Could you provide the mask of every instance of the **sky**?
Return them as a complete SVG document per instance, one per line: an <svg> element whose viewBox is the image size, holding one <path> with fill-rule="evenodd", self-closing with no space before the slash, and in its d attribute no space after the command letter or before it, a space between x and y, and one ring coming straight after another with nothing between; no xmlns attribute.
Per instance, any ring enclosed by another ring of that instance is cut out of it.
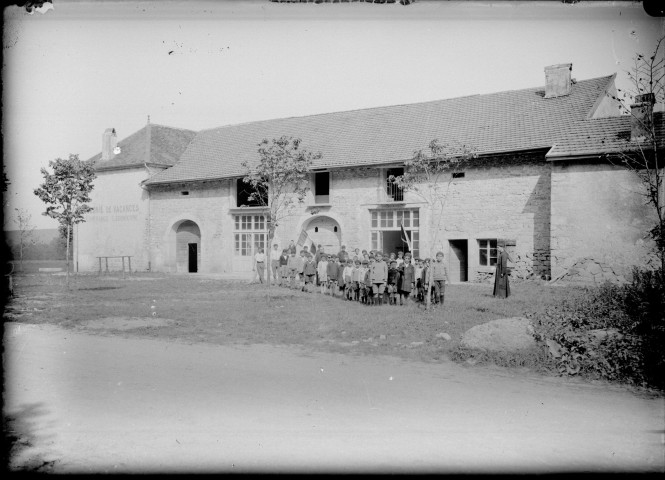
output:
<svg viewBox="0 0 665 480"><path fill-rule="evenodd" d="M179 128L201 130L254 121L403 104L544 86L544 66L572 62L572 77L581 80L617 74L617 87L630 90L627 74L637 53L650 54L665 31L664 19L648 16L640 2L476 1L467 2L417 1L411 5L356 3L289 4L263 1L54 1L51 11L29 14L19 6L4 9L2 125L4 165L10 184L6 197L4 230L16 229L15 208L27 209L36 228L57 228L57 222L40 214L46 207L32 192L43 181L40 170L52 160L78 154L84 161L101 151L102 132L113 126L120 141L145 126L148 122Z"/></svg>

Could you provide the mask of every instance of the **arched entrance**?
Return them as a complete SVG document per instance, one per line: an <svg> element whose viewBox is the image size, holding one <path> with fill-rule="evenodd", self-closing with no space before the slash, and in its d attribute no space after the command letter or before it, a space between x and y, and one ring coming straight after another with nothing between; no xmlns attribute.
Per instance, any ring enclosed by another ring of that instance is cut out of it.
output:
<svg viewBox="0 0 665 480"><path fill-rule="evenodd" d="M195 273L199 271L201 255L201 236L199 226L194 222L189 220L185 220L176 227L176 272L186 272Z"/></svg>
<svg viewBox="0 0 665 480"><path fill-rule="evenodd" d="M320 243L328 253L336 253L340 250L341 242L341 229L339 224L334 218L323 215L312 219L308 223L305 229L309 238L317 248Z"/></svg>

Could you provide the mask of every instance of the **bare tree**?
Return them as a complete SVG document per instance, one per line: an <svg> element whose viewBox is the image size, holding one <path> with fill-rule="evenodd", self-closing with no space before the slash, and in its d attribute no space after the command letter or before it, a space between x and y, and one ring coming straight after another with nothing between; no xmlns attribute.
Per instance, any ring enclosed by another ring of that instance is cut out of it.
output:
<svg viewBox="0 0 665 480"><path fill-rule="evenodd" d="M665 185L664 181L665 167L659 147L659 141L664 132L662 114L659 115L660 121L656 121L653 104L665 102L665 37L660 37L651 56L637 54L634 58L634 64L631 70L626 72L631 82L631 89L627 91L618 90L619 95L609 94L619 103L622 110L629 115L634 126L632 138L619 152L608 154L607 158L614 164L623 166L639 179L646 204L653 207L658 221L648 233L655 243L661 265L661 269L665 270ZM624 101L628 101L631 107L627 107Z"/></svg>
<svg viewBox="0 0 665 480"><path fill-rule="evenodd" d="M20 270L23 271L23 259L26 248L35 244L34 233L35 227L31 222L31 216L26 209L15 208L16 214L14 221L17 225L19 234L18 251L19 262Z"/></svg>

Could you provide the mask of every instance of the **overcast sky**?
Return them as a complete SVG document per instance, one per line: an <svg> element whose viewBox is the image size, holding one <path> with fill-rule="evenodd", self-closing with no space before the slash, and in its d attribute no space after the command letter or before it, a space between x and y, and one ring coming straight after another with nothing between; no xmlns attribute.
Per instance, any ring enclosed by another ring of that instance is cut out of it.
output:
<svg viewBox="0 0 665 480"><path fill-rule="evenodd" d="M411 5L352 3L322 4L289 4L264 1L96 2L54 0L55 9L30 15L17 6L4 10L3 119L4 160L10 183L7 229L16 229L11 219L15 207L28 209L37 228L57 228L55 221L40 215L46 206L31 192L42 180L39 170L53 160L75 153L85 160L100 152L104 129L114 126L121 141L146 125L148 114L152 123L195 130L252 121L410 103L543 86L545 65L573 63L573 77L580 80L618 73L617 85L628 89L626 73L636 53L650 53L664 30L663 19L647 16L640 2L446 2L420 1Z"/></svg>

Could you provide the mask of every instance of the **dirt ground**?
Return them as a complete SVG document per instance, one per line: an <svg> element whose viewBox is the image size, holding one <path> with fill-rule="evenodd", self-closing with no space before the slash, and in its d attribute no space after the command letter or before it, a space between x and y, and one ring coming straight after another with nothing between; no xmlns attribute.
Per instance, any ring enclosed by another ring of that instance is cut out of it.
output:
<svg viewBox="0 0 665 480"><path fill-rule="evenodd" d="M663 397L647 397L623 388L537 376L533 373L495 368L467 368L448 362L435 364L384 356L339 354L292 346L246 345L218 345L187 341L129 337L108 333L109 322L120 332L127 317L92 321L80 329L67 329L47 324L5 323L3 363L5 367L5 414L16 441L10 460L10 469L58 473L319 472L447 473L664 472Z"/></svg>

